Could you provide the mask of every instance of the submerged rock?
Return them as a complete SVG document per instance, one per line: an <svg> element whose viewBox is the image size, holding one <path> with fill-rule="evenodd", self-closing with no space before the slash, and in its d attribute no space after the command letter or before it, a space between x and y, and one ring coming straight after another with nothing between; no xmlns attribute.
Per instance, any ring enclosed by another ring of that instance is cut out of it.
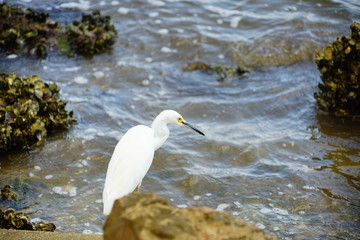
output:
<svg viewBox="0 0 360 240"><path fill-rule="evenodd" d="M114 240L121 239L134 240L179 239L194 240L217 239L277 239L274 237L269 237L261 230L252 225L248 224L241 220L223 212L219 212L207 207L193 208L178 208L168 205L168 203L154 194L143 194L133 193L115 201L114 206L111 213L107 219L104 226L104 239Z"/></svg>
<svg viewBox="0 0 360 240"><path fill-rule="evenodd" d="M320 92L315 93L314 96L320 108L325 111L332 112L337 116L342 117L352 117L360 115L360 23L356 22L353 22L350 27L352 34L351 36L345 36L338 38L331 44L327 44L324 48L316 53L316 63L321 74L322 83L319 84Z"/></svg>
<svg viewBox="0 0 360 240"><path fill-rule="evenodd" d="M48 132L59 129L69 129L76 121L73 117L73 112L66 112L66 103L60 99L60 88L55 84L49 84L44 82L36 75L29 77L25 76L21 78L14 73L9 74L1 73L0 76L0 151L8 150L17 147L26 148L34 144L40 145L44 142Z"/></svg>
<svg viewBox="0 0 360 240"><path fill-rule="evenodd" d="M8 185L3 185L5 186L1 189L0 208L1 209L17 209L22 207L20 202L23 200L22 195L23 194L19 194L20 192L12 186Z"/></svg>
<svg viewBox="0 0 360 240"><path fill-rule="evenodd" d="M202 62L194 61L196 62L191 62L181 67L181 70L186 71L197 71L210 72L210 74L213 70L212 66L211 66L208 64Z"/></svg>
<svg viewBox="0 0 360 240"><path fill-rule="evenodd" d="M1 189L1 200L6 201L8 200L9 201L17 202L18 197L17 193L13 191L13 188L9 185L5 185L4 188Z"/></svg>
<svg viewBox="0 0 360 240"><path fill-rule="evenodd" d="M214 73L218 75L218 79L217 80L221 82L227 81L231 81L234 77L239 77L249 71L245 70L239 66L235 67L233 67L225 65L218 65L212 66L208 64L202 62L194 61L196 62L191 62L181 67L180 69L184 71L200 71L210 73Z"/></svg>
<svg viewBox="0 0 360 240"><path fill-rule="evenodd" d="M3 2L0 6L0 49L4 49L9 53L25 53L36 56L40 58L45 58L49 52L57 49L60 54L72 55L75 53L86 55L92 55L109 50L114 43L117 35L114 25L111 24L110 17L101 15L99 11L94 11L93 13L83 16L81 21L74 21L73 24L65 27L62 24L48 19L49 14L30 8L24 8L17 6L12 6Z"/></svg>
<svg viewBox="0 0 360 240"><path fill-rule="evenodd" d="M24 181L16 177L13 181L4 183L2 182L0 178L0 183L5 185L1 188L0 208L4 209L9 208L19 209L24 207L23 203L26 198L28 194L27 193L31 192L30 186Z"/></svg>

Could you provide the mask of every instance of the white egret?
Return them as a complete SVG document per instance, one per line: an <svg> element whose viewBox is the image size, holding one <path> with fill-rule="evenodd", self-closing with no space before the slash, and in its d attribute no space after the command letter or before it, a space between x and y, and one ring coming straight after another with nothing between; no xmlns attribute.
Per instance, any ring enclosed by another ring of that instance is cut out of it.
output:
<svg viewBox="0 0 360 240"><path fill-rule="evenodd" d="M136 189L139 190L142 180L151 166L155 150L159 149L164 143L170 134L167 124L174 124L191 129L202 135L205 135L200 131L185 121L181 115L175 111L171 110L164 110L156 117L150 127L142 125L135 126L128 130L115 147L114 151L108 166L103 194L103 202L104 206L103 213L106 215L110 214L114 201L132 192Z"/></svg>

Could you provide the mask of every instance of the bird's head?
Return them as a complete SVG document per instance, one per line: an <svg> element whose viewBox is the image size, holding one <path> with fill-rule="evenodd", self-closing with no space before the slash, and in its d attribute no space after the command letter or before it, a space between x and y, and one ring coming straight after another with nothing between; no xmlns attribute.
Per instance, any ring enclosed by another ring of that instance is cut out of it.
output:
<svg viewBox="0 0 360 240"><path fill-rule="evenodd" d="M175 124L180 126L185 127L194 131L204 136L205 136L205 134L184 120L184 119L179 113L173 110L166 110L161 113L162 115L163 113L165 117L167 122L170 123Z"/></svg>

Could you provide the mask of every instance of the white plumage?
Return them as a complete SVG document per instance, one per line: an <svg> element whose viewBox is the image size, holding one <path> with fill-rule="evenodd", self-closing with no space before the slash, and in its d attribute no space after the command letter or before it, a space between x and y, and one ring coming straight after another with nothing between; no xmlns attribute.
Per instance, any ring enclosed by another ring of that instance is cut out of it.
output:
<svg viewBox="0 0 360 240"><path fill-rule="evenodd" d="M114 151L108 166L103 194L103 202L104 206L103 213L107 216L111 211L112 207L115 200L124 196L134 191L138 185L139 188L142 180L151 166L154 154L154 151L161 147L168 137L169 135L168 123L175 124L189 128L203 135L203 133L186 122L184 120L180 114L172 110L165 110L158 115L154 120L151 127L140 125L134 127L128 130L115 147Z"/></svg>

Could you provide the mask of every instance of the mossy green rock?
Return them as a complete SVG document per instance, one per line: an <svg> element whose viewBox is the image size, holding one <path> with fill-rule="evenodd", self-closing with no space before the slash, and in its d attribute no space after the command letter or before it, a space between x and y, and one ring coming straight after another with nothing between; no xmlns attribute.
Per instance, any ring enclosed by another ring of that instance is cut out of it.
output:
<svg viewBox="0 0 360 240"><path fill-rule="evenodd" d="M69 129L76 121L73 117L73 112L67 112L65 109L66 103L60 99L59 91L61 91L56 84L49 84L44 82L36 75L29 77L25 76L21 78L14 73L8 74L2 73L0 76L0 151L8 150L15 147L27 148L34 144L39 145L43 143L48 132L59 129Z"/></svg>
<svg viewBox="0 0 360 240"><path fill-rule="evenodd" d="M326 45L323 50L318 51L316 54L316 63L321 74L322 83L319 84L320 91L314 94L320 108L325 111L332 112L337 116L342 117L354 117L360 115L360 23L354 21L350 27L353 35L338 38L331 44Z"/></svg>

